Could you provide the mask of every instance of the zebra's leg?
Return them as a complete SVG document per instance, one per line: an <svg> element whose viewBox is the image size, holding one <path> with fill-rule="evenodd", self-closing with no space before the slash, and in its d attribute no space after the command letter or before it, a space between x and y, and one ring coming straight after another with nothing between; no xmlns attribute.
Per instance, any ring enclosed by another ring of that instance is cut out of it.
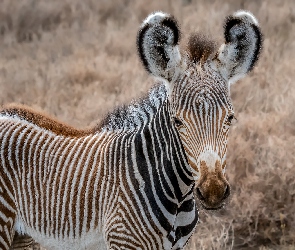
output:
<svg viewBox="0 0 295 250"><path fill-rule="evenodd" d="M34 243L32 245L32 250L42 250L43 249L44 250L44 248L41 247L40 244L34 241Z"/></svg>
<svg viewBox="0 0 295 250"><path fill-rule="evenodd" d="M4 189L0 181L0 249L5 250L9 250L12 243L15 231L14 230L14 226L16 218L16 207L14 201L10 195L10 191Z"/></svg>
<svg viewBox="0 0 295 250"><path fill-rule="evenodd" d="M12 244L10 248L10 250L19 250L28 249L32 249L34 240L28 235L23 235L19 234L16 232L14 236Z"/></svg>

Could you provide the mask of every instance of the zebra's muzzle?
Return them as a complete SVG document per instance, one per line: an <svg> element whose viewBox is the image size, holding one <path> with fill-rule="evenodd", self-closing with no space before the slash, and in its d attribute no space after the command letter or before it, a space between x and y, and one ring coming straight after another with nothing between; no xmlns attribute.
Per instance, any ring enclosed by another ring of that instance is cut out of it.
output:
<svg viewBox="0 0 295 250"><path fill-rule="evenodd" d="M203 161L200 168L201 172L200 180L198 182L196 186L195 192L195 196L200 202L203 207L208 210L218 210L224 206L227 199L230 195L230 187L222 172L220 163L218 160L215 164L215 169L210 172L205 162Z"/></svg>
<svg viewBox="0 0 295 250"><path fill-rule="evenodd" d="M230 188L228 185L227 187L221 202L218 203L222 205L217 206L219 205L212 206L212 202L209 207L208 204L208 202L201 192L199 188L196 188L195 195L199 200L202 207L207 210L218 210L223 208L228 197L229 197L230 193Z"/></svg>

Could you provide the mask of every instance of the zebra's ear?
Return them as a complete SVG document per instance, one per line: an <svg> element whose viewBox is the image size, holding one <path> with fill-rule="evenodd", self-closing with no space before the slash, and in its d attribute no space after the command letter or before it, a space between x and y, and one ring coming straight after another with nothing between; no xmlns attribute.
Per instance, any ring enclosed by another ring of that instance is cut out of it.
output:
<svg viewBox="0 0 295 250"><path fill-rule="evenodd" d="M219 70L225 79L231 84L242 78L249 72L252 70L259 57L262 47L262 35L259 27L258 22L254 16L249 12L241 10L226 18L224 28L225 43L221 45L215 59L216 66Z"/></svg>
<svg viewBox="0 0 295 250"><path fill-rule="evenodd" d="M153 76L162 78L170 82L175 74L180 63L181 57L179 51L178 44L180 37L180 32L176 20L171 16L167 14L160 12L156 12L149 15L144 21L138 33L137 40L137 44L139 56L147 71L153 75Z"/></svg>

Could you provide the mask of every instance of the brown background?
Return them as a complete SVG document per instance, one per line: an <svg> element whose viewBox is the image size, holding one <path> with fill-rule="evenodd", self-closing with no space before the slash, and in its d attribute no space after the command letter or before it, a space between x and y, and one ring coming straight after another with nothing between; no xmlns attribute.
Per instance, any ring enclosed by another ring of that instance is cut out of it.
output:
<svg viewBox="0 0 295 250"><path fill-rule="evenodd" d="M231 129L228 148L228 163L227 172L233 190L231 200L225 209L216 213L200 212L200 221L195 234L187 249L295 249L295 78L295 0L278 1L232 0L225 1L213 0L144 1L140 0L88 0L38 1L24 0L20 1L2 0L0 6L0 104L14 102L23 103L45 111L74 126L81 127L95 124L104 114L115 106L129 101L140 96L152 86L152 80L143 69L137 56L135 41L138 28L141 22L151 11L160 10L171 13L178 19L182 30L181 48L185 48L186 40L189 33L197 31L212 35L220 44L223 40L223 22L225 17L237 10L244 9L252 11L259 21L264 35L264 49L257 67L248 77L240 81L230 88L237 119Z"/></svg>

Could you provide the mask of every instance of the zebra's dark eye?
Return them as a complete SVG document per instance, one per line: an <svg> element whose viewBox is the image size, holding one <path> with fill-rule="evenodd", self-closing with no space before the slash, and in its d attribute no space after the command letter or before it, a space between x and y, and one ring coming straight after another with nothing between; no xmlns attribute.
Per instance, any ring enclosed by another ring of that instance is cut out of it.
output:
<svg viewBox="0 0 295 250"><path fill-rule="evenodd" d="M232 121L235 117L234 116L234 114L230 114L227 119L227 120L230 125Z"/></svg>
<svg viewBox="0 0 295 250"><path fill-rule="evenodd" d="M176 127L179 127L183 125L182 121L178 118L174 117L173 120L174 118L174 123Z"/></svg>

